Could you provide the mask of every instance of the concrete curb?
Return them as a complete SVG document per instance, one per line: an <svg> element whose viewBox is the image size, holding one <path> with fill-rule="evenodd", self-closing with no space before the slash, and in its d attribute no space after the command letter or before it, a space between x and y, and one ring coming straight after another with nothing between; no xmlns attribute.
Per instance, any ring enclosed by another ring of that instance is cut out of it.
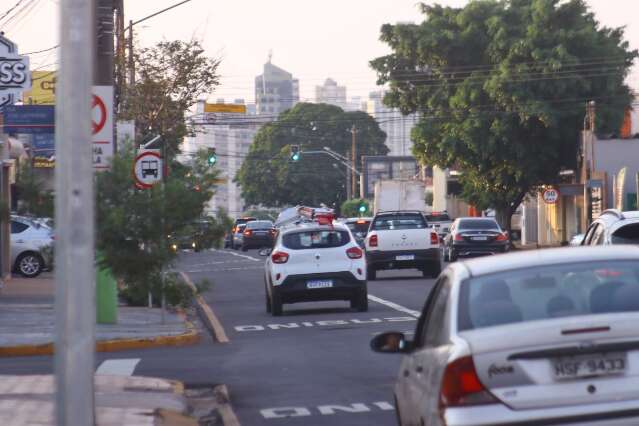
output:
<svg viewBox="0 0 639 426"><path fill-rule="evenodd" d="M144 338L103 340L96 342L96 352L111 352L138 349L143 349L170 346L184 346L198 343L200 340L200 336L195 326L187 320L186 324L188 331L178 335L169 335ZM21 345L6 347L0 347L0 357L12 357L31 356L52 355L54 352L54 343L46 343L37 345Z"/></svg>
<svg viewBox="0 0 639 426"><path fill-rule="evenodd" d="M217 385L214 390L218 404L218 411L220 414L224 426L240 426L240 423L232 407L228 390L226 385Z"/></svg>
<svg viewBox="0 0 639 426"><path fill-rule="evenodd" d="M229 343L229 339L221 323L210 307L200 294L195 299L197 307L197 312L200 318L208 329L212 332L217 342L222 343ZM179 272L185 281L195 293L196 288L189 276L184 272Z"/></svg>

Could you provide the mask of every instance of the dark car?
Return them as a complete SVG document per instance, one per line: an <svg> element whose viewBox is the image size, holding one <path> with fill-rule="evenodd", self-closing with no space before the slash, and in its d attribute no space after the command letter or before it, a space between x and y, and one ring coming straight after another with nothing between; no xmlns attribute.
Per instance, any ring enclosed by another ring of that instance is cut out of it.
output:
<svg viewBox="0 0 639 426"><path fill-rule="evenodd" d="M234 250L239 248L237 235L236 234L240 231L239 226L242 225L246 225L246 223L257 220L255 217L242 217L236 219L228 237L228 241L229 245L227 246Z"/></svg>
<svg viewBox="0 0 639 426"><path fill-rule="evenodd" d="M503 253L509 250L509 239L506 233L504 233L495 219L484 217L465 217L456 219L453 223L449 234L445 237L443 251L445 261L455 261L459 257Z"/></svg>
<svg viewBox="0 0 639 426"><path fill-rule="evenodd" d="M347 219L344 223L350 230L359 246L363 248L365 244L365 239L369 229L372 218L368 217L363 217L359 218L351 218Z"/></svg>
<svg viewBox="0 0 639 426"><path fill-rule="evenodd" d="M258 248L271 247L273 246L274 238L276 232L272 221L262 220L255 220L247 223L243 233L242 246L241 244L242 252L252 248Z"/></svg>

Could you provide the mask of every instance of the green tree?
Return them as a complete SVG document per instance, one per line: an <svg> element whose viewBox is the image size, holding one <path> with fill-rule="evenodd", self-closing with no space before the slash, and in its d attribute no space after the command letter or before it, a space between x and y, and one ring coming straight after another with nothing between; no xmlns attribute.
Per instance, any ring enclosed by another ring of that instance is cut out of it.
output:
<svg viewBox="0 0 639 426"><path fill-rule="evenodd" d="M236 179L241 185L243 196L248 204L256 205L260 204L274 207L299 204L318 205L323 203L332 207L339 206L345 198L346 168L327 155L315 154L304 154L304 151L321 150L326 147L345 156L351 149L351 129L354 124L357 130L357 146L358 158L363 155L385 155L389 150L384 144L385 136L374 119L364 112L344 112L340 107L324 104L299 103L293 108L281 114L277 121L263 126L257 134L247 157L238 173ZM290 160L291 147L295 145L300 146L301 154L298 161Z"/></svg>
<svg viewBox="0 0 639 426"><path fill-rule="evenodd" d="M45 180L39 176L36 169L34 169L30 161L21 161L17 169L16 178L16 192L18 204L17 211L20 214L32 215L38 217L54 218L54 198L53 191L46 189Z"/></svg>
<svg viewBox="0 0 639 426"><path fill-rule="evenodd" d="M390 89L384 100L387 105L400 108L403 113L417 113L421 119L413 131L414 153L423 163L459 169L464 197L479 208L494 207L502 225L509 229L511 215L526 195L542 183L553 183L561 169L577 167L579 129L583 126L586 101L597 101L598 131L615 133L621 122L624 110L631 102L631 92L624 82L637 52L629 50L622 28L610 29L601 26L582 0L476 0L461 8L421 5L425 20L420 24L383 25L380 39L391 47L392 54L372 60L371 66L378 72L379 84L388 84Z"/></svg>
<svg viewBox="0 0 639 426"><path fill-rule="evenodd" d="M203 96L210 94L219 83L219 76L217 69L221 60L207 57L200 43L196 40L186 41L163 41L150 48L142 48L137 50L134 55L136 74L136 83L124 89L119 115L119 119L135 120L137 140L142 141L156 135L162 135L171 155L177 154L179 145L185 136L192 134L192 128L184 121L184 114Z"/></svg>

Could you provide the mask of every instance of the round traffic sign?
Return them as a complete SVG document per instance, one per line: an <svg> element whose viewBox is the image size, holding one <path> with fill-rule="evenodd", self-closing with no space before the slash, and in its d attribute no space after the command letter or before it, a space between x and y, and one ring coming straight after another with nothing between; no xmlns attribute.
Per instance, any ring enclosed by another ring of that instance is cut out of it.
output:
<svg viewBox="0 0 639 426"><path fill-rule="evenodd" d="M107 118L107 109L105 104L103 100L97 95L93 95L92 100L92 113L94 114L92 120L92 131L94 135L100 132L103 128L106 122ZM97 116L96 113L96 107L97 109Z"/></svg>
<svg viewBox="0 0 639 426"><path fill-rule="evenodd" d="M558 190L554 188L546 188L543 193L543 197L544 201L548 204L553 204L557 203L558 200L560 195Z"/></svg>
<svg viewBox="0 0 639 426"><path fill-rule="evenodd" d="M135 157L133 171L136 187L143 189L148 189L162 180L162 160L159 153L156 151L143 151Z"/></svg>

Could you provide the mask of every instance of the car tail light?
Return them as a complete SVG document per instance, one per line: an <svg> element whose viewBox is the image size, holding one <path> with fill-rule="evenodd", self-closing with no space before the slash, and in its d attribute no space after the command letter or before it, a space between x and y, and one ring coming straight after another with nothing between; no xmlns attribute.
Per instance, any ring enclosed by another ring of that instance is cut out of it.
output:
<svg viewBox="0 0 639 426"><path fill-rule="evenodd" d="M437 233L435 232L431 232L430 235L430 241L432 245L437 245L439 242L439 237Z"/></svg>
<svg viewBox="0 0 639 426"><path fill-rule="evenodd" d="M467 356L454 361L447 366L442 380L440 395L440 409L445 409L449 407L453 407L477 405L497 403L498 402L494 396L488 392L479 379L476 372L473 360L471 356Z"/></svg>
<svg viewBox="0 0 639 426"><path fill-rule="evenodd" d="M363 254L363 251L358 247L352 247L346 250L346 252L347 256L351 259L358 259L362 258Z"/></svg>
<svg viewBox="0 0 639 426"><path fill-rule="evenodd" d="M463 238L461 234L456 234L454 238L455 241L463 241Z"/></svg>
<svg viewBox="0 0 639 426"><path fill-rule="evenodd" d="M271 255L272 262L278 264L283 264L287 262L289 258L289 257L288 253L284 252L278 251Z"/></svg>
<svg viewBox="0 0 639 426"><path fill-rule="evenodd" d="M246 236L250 236L252 235L252 231L251 230L248 230L244 231L243 235Z"/></svg>
<svg viewBox="0 0 639 426"><path fill-rule="evenodd" d="M369 245L372 247L377 247L378 245L378 236L376 235L372 235L369 240Z"/></svg>
<svg viewBox="0 0 639 426"><path fill-rule="evenodd" d="M507 235L504 233L500 233L496 238L495 240L498 241L507 241L508 239Z"/></svg>

